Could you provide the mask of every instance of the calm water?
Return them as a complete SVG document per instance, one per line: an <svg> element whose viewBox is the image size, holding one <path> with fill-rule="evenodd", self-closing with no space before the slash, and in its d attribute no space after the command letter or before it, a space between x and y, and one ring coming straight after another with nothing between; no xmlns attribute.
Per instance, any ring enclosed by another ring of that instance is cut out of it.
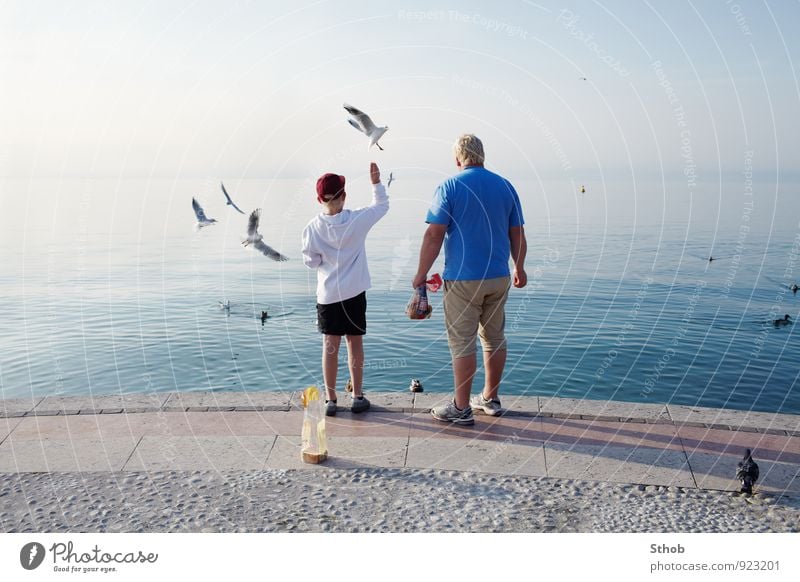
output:
<svg viewBox="0 0 800 582"><path fill-rule="evenodd" d="M301 264L298 233L317 209L308 180L229 181L225 184L242 208L264 207L261 231L268 242L293 259L280 265L241 248L246 219L224 207L217 181L176 181L52 180L0 182L0 290L3 300L0 366L2 397L206 390L295 390L320 381L320 338L315 330L314 275ZM784 201L792 197L770 187L753 213L743 212L742 197L695 199L661 186L616 189L605 185L578 196L570 184L518 184L528 224L530 286L512 291L506 312L510 348L504 393L679 404L800 413L800 363L794 326L776 327L766 322L785 313L799 316L800 297L788 288L800 275L792 247L797 232L797 214ZM433 296L433 319L412 323L403 314L424 225L421 220L437 177L394 182L392 208L367 241L374 288L369 292L366 390L406 390L411 377L421 377L427 391L450 391L452 380L439 296ZM190 199L195 194L218 224L194 233ZM363 176L348 189L351 204L369 201ZM259 315L263 308L275 315L262 326ZM711 263L703 259L711 252L720 259ZM230 313L217 303L230 300Z"/></svg>

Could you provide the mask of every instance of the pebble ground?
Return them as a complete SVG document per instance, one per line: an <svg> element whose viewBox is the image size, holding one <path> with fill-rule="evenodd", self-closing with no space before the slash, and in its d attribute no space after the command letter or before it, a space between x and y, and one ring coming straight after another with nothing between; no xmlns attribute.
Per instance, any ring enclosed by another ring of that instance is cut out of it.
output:
<svg viewBox="0 0 800 582"><path fill-rule="evenodd" d="M198 471L0 474L0 531L9 532L516 532L800 532L800 496L768 493L744 496L737 493L658 486L628 485L538 477L509 476L451 471L370 468L343 470L272 470L228 472Z"/></svg>

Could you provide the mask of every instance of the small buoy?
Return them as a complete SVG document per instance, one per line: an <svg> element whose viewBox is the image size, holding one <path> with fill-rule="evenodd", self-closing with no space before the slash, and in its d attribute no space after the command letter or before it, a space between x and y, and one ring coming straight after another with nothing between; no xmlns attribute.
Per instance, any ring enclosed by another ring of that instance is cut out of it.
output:
<svg viewBox="0 0 800 582"><path fill-rule="evenodd" d="M424 389L420 380L416 378L413 378L410 383L409 390L412 392L423 392Z"/></svg>

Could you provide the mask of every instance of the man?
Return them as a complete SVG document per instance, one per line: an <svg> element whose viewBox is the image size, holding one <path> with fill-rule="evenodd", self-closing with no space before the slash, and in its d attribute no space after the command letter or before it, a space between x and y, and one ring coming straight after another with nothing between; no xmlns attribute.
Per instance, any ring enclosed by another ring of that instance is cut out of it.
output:
<svg viewBox="0 0 800 582"><path fill-rule="evenodd" d="M425 284L428 274L444 243L445 263L443 277L445 281L444 302L445 322L452 359L455 390L453 402L431 409L434 419L461 425L474 425L472 407L481 408L487 415L500 415L501 407L498 391L506 360L505 305L512 278L509 268L509 256L513 262L513 286L523 288L528 282L524 267L527 247L519 198L510 182L484 168L484 152L482 143L476 136L468 134L460 137L454 145L455 162L460 172L442 183L437 189L426 219L429 226L424 236L420 252L419 267L412 283L415 289ZM480 336L486 378L482 393L471 397L472 382L476 369L476 335Z"/></svg>

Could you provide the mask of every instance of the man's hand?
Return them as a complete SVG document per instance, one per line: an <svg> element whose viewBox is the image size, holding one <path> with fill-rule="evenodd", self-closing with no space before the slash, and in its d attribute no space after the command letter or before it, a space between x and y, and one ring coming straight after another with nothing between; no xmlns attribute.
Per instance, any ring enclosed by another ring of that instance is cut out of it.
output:
<svg viewBox="0 0 800 582"><path fill-rule="evenodd" d="M376 163L371 162L370 167L370 173L371 183L374 185L380 183L380 172L378 167Z"/></svg>
<svg viewBox="0 0 800 582"><path fill-rule="evenodd" d="M527 275L524 269L514 269L513 276L513 286L516 288L522 288L526 286L527 282Z"/></svg>
<svg viewBox="0 0 800 582"><path fill-rule="evenodd" d="M426 284L427 278L427 273L417 273L412 281L412 287L416 289Z"/></svg>

